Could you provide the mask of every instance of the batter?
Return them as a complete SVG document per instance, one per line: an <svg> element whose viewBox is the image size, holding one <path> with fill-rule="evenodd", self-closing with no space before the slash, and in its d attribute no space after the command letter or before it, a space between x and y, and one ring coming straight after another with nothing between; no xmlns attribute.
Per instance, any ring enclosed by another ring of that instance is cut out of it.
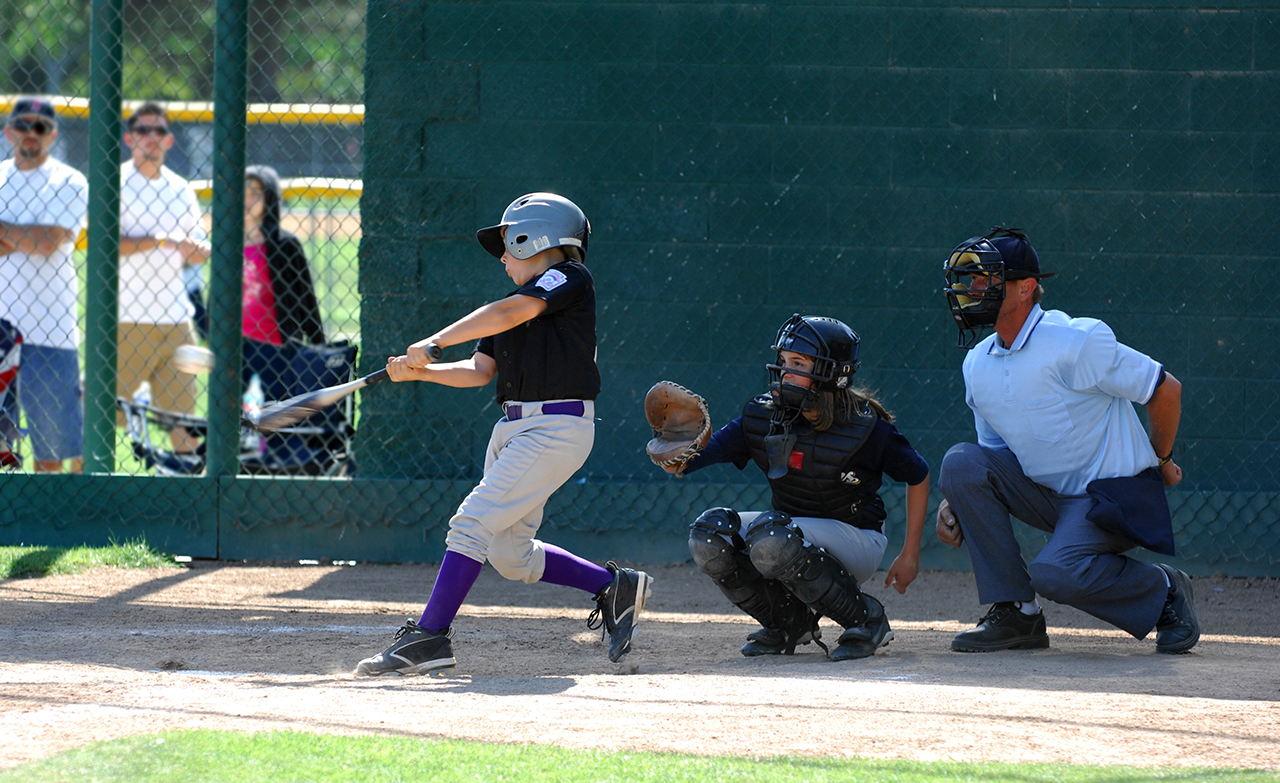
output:
<svg viewBox="0 0 1280 783"><path fill-rule="evenodd" d="M492 431L482 479L450 519L443 562L424 612L417 622L408 619L386 651L358 663L356 676L447 673L455 667L452 623L486 560L506 579L571 586L593 595L598 607L587 620L589 628L603 627L609 638L609 659L617 663L629 650L652 580L647 574L609 562L603 567L536 538L547 499L585 463L594 442L594 401L601 388L596 362L596 300L592 276L584 264L591 228L583 212L569 199L550 193L532 193L516 199L505 211L501 223L477 231L477 238L486 251L501 259L517 289L504 298L488 304L408 348L405 354L387 360L391 381L427 381L455 387L477 387L497 378L497 400L505 412ZM473 355L465 361L432 363L428 348L444 348L478 339Z"/></svg>

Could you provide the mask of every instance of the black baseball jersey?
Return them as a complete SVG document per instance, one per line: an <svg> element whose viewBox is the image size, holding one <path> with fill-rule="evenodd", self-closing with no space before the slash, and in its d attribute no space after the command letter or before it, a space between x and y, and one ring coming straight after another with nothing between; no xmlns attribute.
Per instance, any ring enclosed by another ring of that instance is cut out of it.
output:
<svg viewBox="0 0 1280 783"><path fill-rule="evenodd" d="M596 362L596 300L593 279L586 266L577 261L565 261L554 266L508 295L521 294L547 302L547 309L536 318L502 333L480 339L474 351L493 357L497 366L497 401L536 401L566 399L594 400L599 394L601 382Z"/></svg>
<svg viewBox="0 0 1280 783"><path fill-rule="evenodd" d="M910 485L923 481L929 474L928 464L891 423L875 417L867 434L860 425L836 424L824 432L817 432L801 417L793 424L792 433L798 436L788 460L788 474L779 479L771 481L773 509L793 515L836 519L860 528L882 530L886 513L879 493L884 474ZM686 473L722 462L731 462L743 470L753 460L763 468L767 462L758 443L758 437L749 436L746 426L763 423L766 429L771 413L765 406L767 395L746 403L744 414L713 434L708 446L689 462ZM858 442L862 445L851 451L845 444Z"/></svg>

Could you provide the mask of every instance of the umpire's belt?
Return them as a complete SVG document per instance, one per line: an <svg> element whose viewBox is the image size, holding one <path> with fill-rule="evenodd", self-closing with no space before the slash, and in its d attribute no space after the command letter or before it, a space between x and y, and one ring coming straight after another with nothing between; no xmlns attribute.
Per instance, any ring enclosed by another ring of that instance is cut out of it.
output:
<svg viewBox="0 0 1280 783"><path fill-rule="evenodd" d="M589 416L593 414L593 401L572 400L548 402L504 402L503 407L506 420L513 421L537 415L565 415L578 417Z"/></svg>

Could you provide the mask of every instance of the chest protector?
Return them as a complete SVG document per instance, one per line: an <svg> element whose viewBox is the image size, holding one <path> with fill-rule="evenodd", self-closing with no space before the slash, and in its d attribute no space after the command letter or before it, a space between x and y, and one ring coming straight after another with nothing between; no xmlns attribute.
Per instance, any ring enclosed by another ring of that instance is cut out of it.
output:
<svg viewBox="0 0 1280 783"><path fill-rule="evenodd" d="M850 423L836 423L823 432L816 432L802 416L790 427L795 439L787 456L787 471L780 476L768 478L773 497L773 508L795 517L815 517L835 519L860 528L880 530L882 522L873 514L864 518L862 511L868 493L842 480L842 469L850 456L867 441L876 424L876 414L869 412ZM742 426L752 460L769 476L770 470L766 438L778 428L771 423L772 410L765 406L769 396L762 395L748 402L743 411Z"/></svg>

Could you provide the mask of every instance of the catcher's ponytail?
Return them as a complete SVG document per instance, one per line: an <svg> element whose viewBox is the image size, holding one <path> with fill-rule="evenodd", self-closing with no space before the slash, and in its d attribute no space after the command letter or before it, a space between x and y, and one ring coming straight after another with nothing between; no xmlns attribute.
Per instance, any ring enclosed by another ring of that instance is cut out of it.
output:
<svg viewBox="0 0 1280 783"><path fill-rule="evenodd" d="M865 417L869 412L891 424L894 420L894 415L875 397L875 392L864 387L856 387L838 392L824 392L820 394L816 407L816 414L811 426L817 431L827 430L835 423L847 423L857 418Z"/></svg>

